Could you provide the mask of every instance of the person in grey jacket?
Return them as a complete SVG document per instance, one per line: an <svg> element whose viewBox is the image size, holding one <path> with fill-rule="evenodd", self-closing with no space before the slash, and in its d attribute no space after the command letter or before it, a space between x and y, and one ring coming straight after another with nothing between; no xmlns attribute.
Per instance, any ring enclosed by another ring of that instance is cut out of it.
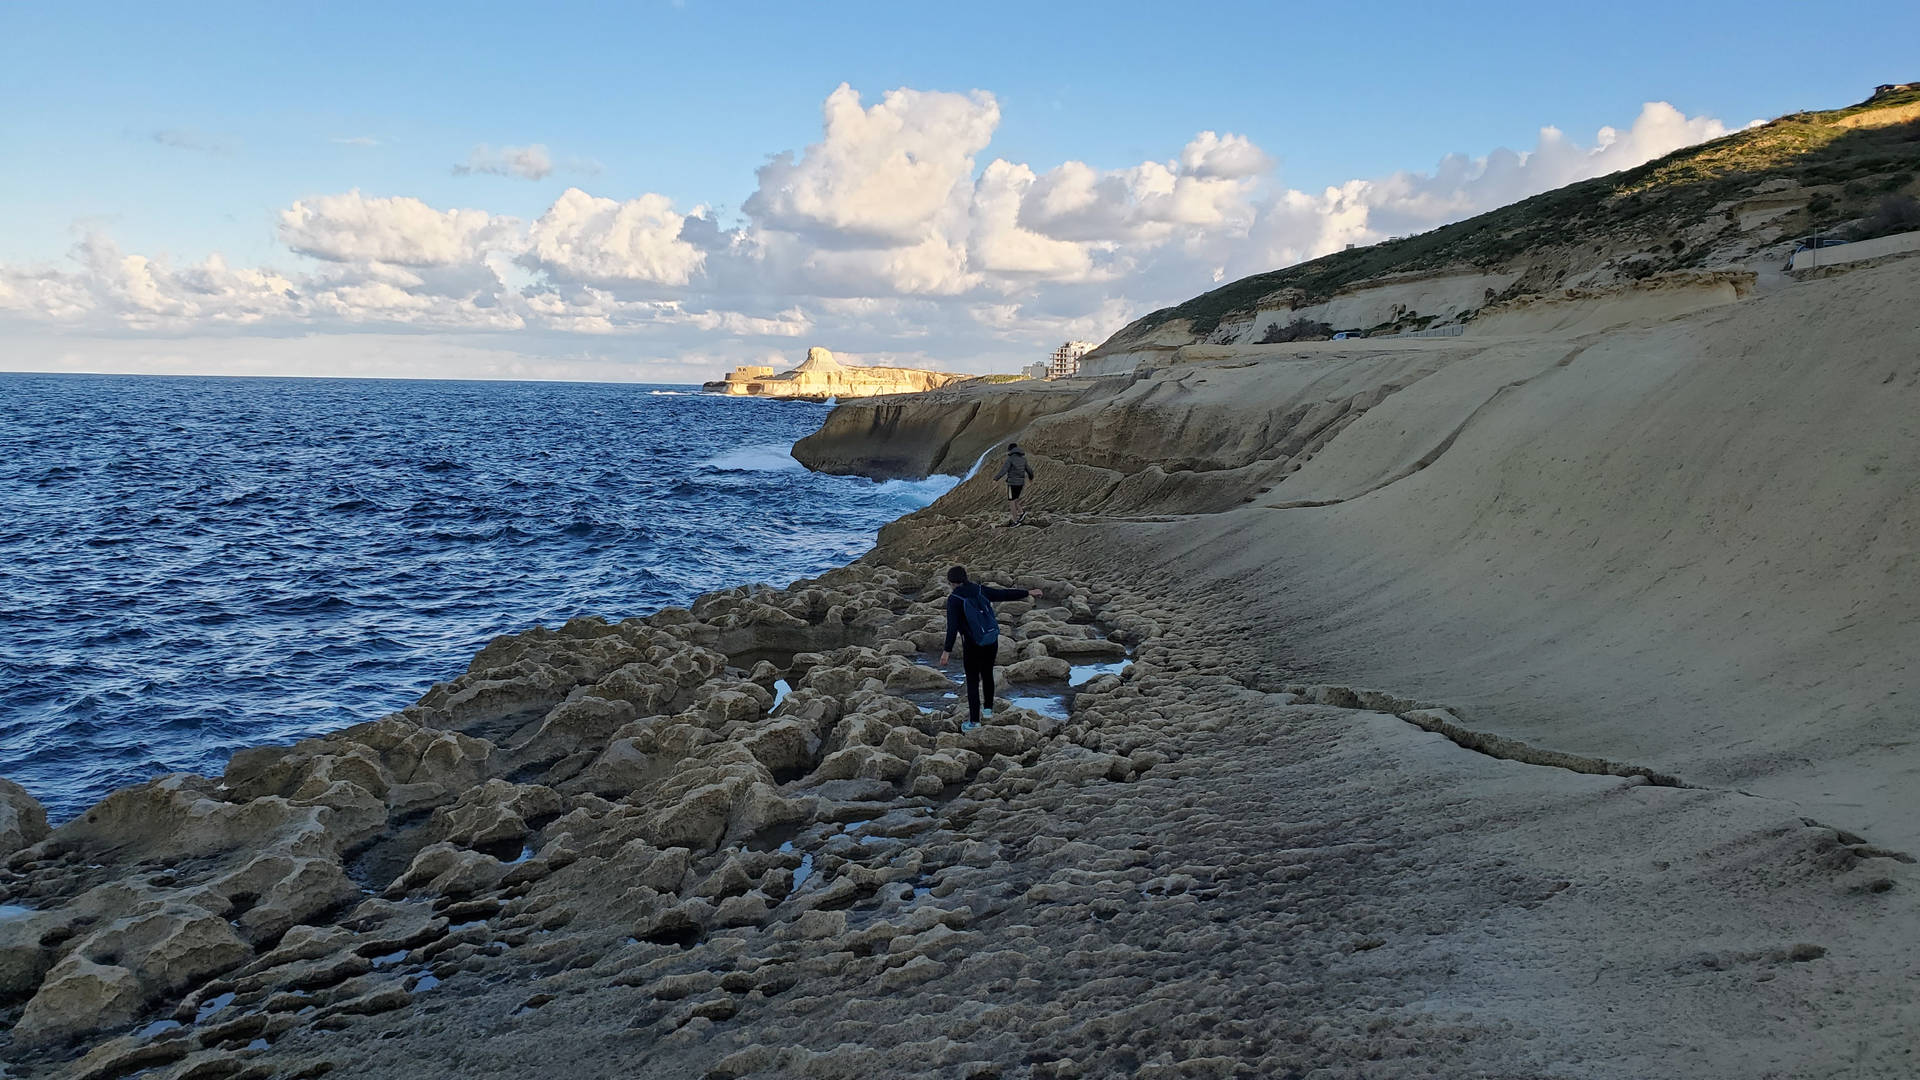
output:
<svg viewBox="0 0 1920 1080"><path fill-rule="evenodd" d="M1003 463L992 479L1005 478L1009 489L1009 525L1018 525L1025 518L1021 500L1025 485L1038 475L1017 443L1009 443Z"/></svg>

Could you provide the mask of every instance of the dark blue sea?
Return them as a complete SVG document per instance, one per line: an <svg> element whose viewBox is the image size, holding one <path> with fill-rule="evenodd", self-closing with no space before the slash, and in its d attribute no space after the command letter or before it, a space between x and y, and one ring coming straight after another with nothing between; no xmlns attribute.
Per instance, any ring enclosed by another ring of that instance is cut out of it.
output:
<svg viewBox="0 0 1920 1080"><path fill-rule="evenodd" d="M952 480L879 483L805 472L787 450L826 416L826 405L706 396L677 386L0 374L0 774L26 786L62 821L116 787L170 771L218 772L234 749L328 732L406 706L434 682L455 676L490 637L589 613L619 619L686 602L705 590L754 580L780 585L845 562L869 548L880 525L935 498Z"/></svg>

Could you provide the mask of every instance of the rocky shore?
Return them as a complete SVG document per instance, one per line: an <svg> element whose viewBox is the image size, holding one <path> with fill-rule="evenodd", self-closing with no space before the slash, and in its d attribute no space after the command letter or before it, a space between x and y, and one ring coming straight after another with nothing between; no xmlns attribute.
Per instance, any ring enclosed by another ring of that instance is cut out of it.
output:
<svg viewBox="0 0 1920 1080"><path fill-rule="evenodd" d="M1058 519L1044 529L994 530L933 510L902 520L874 556L789 589L734 588L640 620L585 619L495 640L463 674L394 716L295 745L238 754L221 779L173 776L121 792L7 859L0 938L9 1075L95 1077L522 1076L562 1053L580 1076L1819 1076L1840 1033L1860 1075L1893 1076L1908 1063L1914 940L1912 860L1766 800L1639 773L1523 764L1461 736L1462 720L1442 708L1333 684L1261 685L1257 640L1227 607L1181 601L1162 575L1091 553L1101 526ZM1042 588L1041 601L1003 605L1012 694L989 724L970 728L944 699L954 688L925 658L940 645L942 564L917 553L947 547L998 552L989 580Z"/></svg>

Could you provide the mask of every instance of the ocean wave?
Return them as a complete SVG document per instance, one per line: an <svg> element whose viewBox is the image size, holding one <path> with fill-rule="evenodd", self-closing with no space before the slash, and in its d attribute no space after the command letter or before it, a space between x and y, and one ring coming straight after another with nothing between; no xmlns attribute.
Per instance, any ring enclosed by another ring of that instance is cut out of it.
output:
<svg viewBox="0 0 1920 1080"><path fill-rule="evenodd" d="M881 497L918 508L927 506L951 490L961 482L958 478L942 475L937 475L918 480L888 480L877 485L877 492Z"/></svg>
<svg viewBox="0 0 1920 1080"><path fill-rule="evenodd" d="M260 602L256 606L259 611L279 615L320 613L356 607L350 600L330 592L312 592L274 598Z"/></svg>
<svg viewBox="0 0 1920 1080"><path fill-rule="evenodd" d="M804 467L792 457L791 445L775 443L741 447L709 459L701 464L708 468L725 472L789 472L804 471Z"/></svg>
<svg viewBox="0 0 1920 1080"><path fill-rule="evenodd" d="M637 533L644 538L644 530L639 530L617 522L609 522L587 517L576 517L558 531L560 535L575 539L601 538L626 539Z"/></svg>
<svg viewBox="0 0 1920 1080"><path fill-rule="evenodd" d="M477 530L435 530L428 534L426 538L438 544L464 544L485 543L500 540L518 540L527 538L529 534L512 525L508 524L489 529Z"/></svg>

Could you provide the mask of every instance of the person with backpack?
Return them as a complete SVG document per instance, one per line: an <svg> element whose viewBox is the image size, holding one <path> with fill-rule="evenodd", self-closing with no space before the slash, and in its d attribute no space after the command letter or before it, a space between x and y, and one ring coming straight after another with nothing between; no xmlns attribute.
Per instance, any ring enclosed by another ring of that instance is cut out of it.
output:
<svg viewBox="0 0 1920 1080"><path fill-rule="evenodd" d="M1005 478L1008 485L1009 495L1009 518L1007 525L1012 526L1020 524L1025 517L1021 502L1023 490L1028 481L1037 477L1037 473L1028 462L1024 453L1017 443L1009 443L1005 459L993 479Z"/></svg>
<svg viewBox="0 0 1920 1080"><path fill-rule="evenodd" d="M949 663L956 635L964 639L963 661L970 719L977 724L983 719L982 692L984 688L984 717L991 718L995 691L993 670L997 656L999 627L992 603L1040 597L1041 589L1000 589L971 582L964 567L956 565L949 569L947 577L952 589L946 603L946 638L938 663L943 668Z"/></svg>

